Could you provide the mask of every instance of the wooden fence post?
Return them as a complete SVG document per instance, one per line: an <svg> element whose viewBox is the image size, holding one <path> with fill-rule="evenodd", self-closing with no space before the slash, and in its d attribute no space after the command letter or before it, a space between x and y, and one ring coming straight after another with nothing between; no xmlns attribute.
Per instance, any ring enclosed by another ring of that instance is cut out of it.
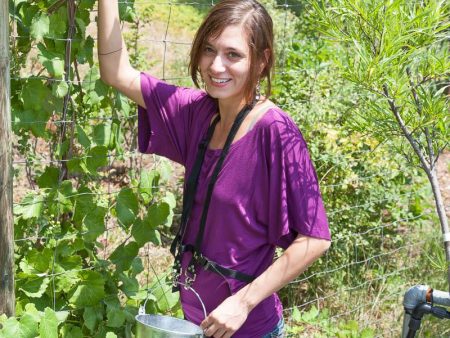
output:
<svg viewBox="0 0 450 338"><path fill-rule="evenodd" d="M5 314L9 316L15 315L14 273L14 235L12 206L13 202L12 193L12 161L10 99L9 37L9 17L8 0L0 0L0 314Z"/></svg>

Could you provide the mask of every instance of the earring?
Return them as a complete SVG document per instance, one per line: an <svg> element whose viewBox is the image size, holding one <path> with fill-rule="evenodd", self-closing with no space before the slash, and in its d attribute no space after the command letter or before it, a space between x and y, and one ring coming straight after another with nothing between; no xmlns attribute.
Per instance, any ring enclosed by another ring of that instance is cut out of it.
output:
<svg viewBox="0 0 450 338"><path fill-rule="evenodd" d="M260 99L261 95L261 90L260 81L259 79L256 86L255 96L255 100L257 103Z"/></svg>

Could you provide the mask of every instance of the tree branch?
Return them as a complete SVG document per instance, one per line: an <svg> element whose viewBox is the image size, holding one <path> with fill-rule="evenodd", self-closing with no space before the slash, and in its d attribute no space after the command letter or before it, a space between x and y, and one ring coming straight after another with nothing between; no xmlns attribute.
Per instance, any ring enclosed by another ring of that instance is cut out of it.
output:
<svg viewBox="0 0 450 338"><path fill-rule="evenodd" d="M423 153L420 149L417 141L412 135L408 129L400 115L398 108L395 104L394 99L390 98L388 88L386 84L383 84L383 90L385 95L387 99L392 112L395 116L396 120L402 131L404 136L405 136L412 147L417 156L418 156L424 170L429 174L430 168L427 163Z"/></svg>
<svg viewBox="0 0 450 338"><path fill-rule="evenodd" d="M418 115L421 116L423 115L423 110L418 95L417 96L416 86L413 81L411 72L410 67L406 67L406 72L408 76L412 95L416 106ZM429 156L430 169L433 170L435 161L435 158L432 143L432 138L430 134L428 126L423 129L426 138L427 146L428 158Z"/></svg>

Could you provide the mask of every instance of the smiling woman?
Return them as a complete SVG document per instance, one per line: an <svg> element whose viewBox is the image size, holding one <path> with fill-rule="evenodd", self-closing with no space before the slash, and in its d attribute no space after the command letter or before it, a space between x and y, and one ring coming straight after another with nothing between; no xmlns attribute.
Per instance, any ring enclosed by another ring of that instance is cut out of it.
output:
<svg viewBox="0 0 450 338"><path fill-rule="evenodd" d="M140 152L162 155L185 166L185 184L181 224L171 248L175 258L173 280L175 288L179 283L193 287L204 301L208 316L204 318L202 306L189 288L179 288L185 318L202 326L206 335L218 338L242 337L283 337L282 306L276 292L296 277L326 251L330 242L330 234L316 175L304 140L298 128L286 113L269 101L272 68L274 63L272 20L263 6L254 0L223 0L213 7L196 34L191 52L190 69L191 77L198 88L202 82L205 90L173 86L131 67L121 35L116 1L99 0L99 56L102 79L138 103L138 143ZM276 246L284 248L284 254L273 262ZM267 84L265 96L261 96L259 83L263 79Z"/></svg>
<svg viewBox="0 0 450 338"><path fill-rule="evenodd" d="M204 82L206 77L203 65L208 65L203 62L207 59L206 55L213 56L220 51L217 47L221 47L221 51L229 57L224 60L243 65L247 72L246 84L242 88L244 97L249 101L253 100L257 84L261 79L266 79L267 85L266 96L270 96L271 82L271 71L274 65L273 30L273 22L264 7L255 2L233 1L221 1L212 9L200 27L194 39L191 52L190 73L195 84L199 86L198 76L200 74Z"/></svg>
<svg viewBox="0 0 450 338"><path fill-rule="evenodd" d="M201 54L199 65L201 76L206 90L210 96L217 99L221 99L221 104L231 103L241 98L247 84L250 73L250 52L248 44L245 38L245 32L242 26L234 25L225 28L223 32L215 39L209 39Z"/></svg>

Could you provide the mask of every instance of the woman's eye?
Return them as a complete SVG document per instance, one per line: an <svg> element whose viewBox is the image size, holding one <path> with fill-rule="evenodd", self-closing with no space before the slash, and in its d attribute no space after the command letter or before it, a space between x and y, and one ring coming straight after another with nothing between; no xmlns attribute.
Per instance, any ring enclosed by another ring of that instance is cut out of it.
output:
<svg viewBox="0 0 450 338"><path fill-rule="evenodd" d="M234 52L229 52L228 55L230 58L239 58L240 56L240 55Z"/></svg>
<svg viewBox="0 0 450 338"><path fill-rule="evenodd" d="M205 47L204 50L205 53L212 53L215 51L210 47Z"/></svg>

